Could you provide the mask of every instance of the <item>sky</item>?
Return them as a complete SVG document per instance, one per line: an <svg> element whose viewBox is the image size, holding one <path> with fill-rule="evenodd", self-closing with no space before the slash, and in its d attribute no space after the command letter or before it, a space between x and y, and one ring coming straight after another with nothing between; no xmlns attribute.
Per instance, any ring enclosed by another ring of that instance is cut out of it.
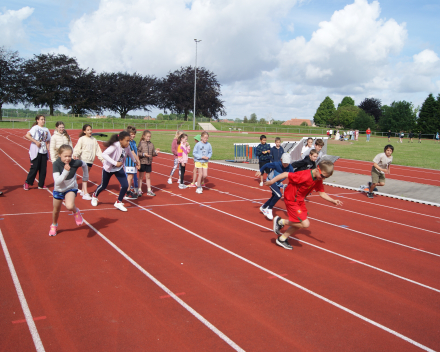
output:
<svg viewBox="0 0 440 352"><path fill-rule="evenodd" d="M76 57L81 67L94 69L98 72L109 71L137 72L161 77L181 67L195 64L195 38L202 40L197 46L197 64L215 73L222 86L222 95L228 119L242 118L255 112L259 118L282 120L294 118L312 119L320 103L329 95L337 105L345 95L352 97L357 105L366 98L374 97L388 105L395 101L406 100L419 107L431 92L436 96L440 93L440 2L436 0L401 1L333 0L79 0L74 1L50 0L27 1L17 0L2 0L0 11L0 44L17 51L25 58L31 58L35 54L54 52ZM155 116L161 111L154 108L150 115ZM130 113L143 114L139 111Z"/></svg>

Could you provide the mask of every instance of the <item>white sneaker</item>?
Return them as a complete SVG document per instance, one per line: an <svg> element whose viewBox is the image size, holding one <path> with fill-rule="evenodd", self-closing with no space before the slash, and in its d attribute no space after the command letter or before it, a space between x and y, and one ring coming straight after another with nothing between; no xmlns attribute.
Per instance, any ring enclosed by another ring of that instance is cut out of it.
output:
<svg viewBox="0 0 440 352"><path fill-rule="evenodd" d="M78 190L78 194L82 196L83 196L83 194L82 190Z"/></svg>
<svg viewBox="0 0 440 352"><path fill-rule="evenodd" d="M272 209L265 209L265 215L269 220L273 220L273 216Z"/></svg>
<svg viewBox="0 0 440 352"><path fill-rule="evenodd" d="M180 183L178 187L180 188L178 189L186 189L187 187L187 185L181 184Z"/></svg>
<svg viewBox="0 0 440 352"><path fill-rule="evenodd" d="M199 186L196 190L196 193L201 194L203 193L203 189L200 187L199 189Z"/></svg>
<svg viewBox="0 0 440 352"><path fill-rule="evenodd" d="M169 178L167 182L168 184L172 184L172 178Z"/></svg>
<svg viewBox="0 0 440 352"><path fill-rule="evenodd" d="M124 212L127 212L128 211L125 207L122 202L116 201L114 205L116 208Z"/></svg>
<svg viewBox="0 0 440 352"><path fill-rule="evenodd" d="M92 197L87 193L88 194L83 194L82 199L87 200L92 200Z"/></svg>
<svg viewBox="0 0 440 352"><path fill-rule="evenodd" d="M96 207L98 204L98 198L94 196L94 195L93 193L91 201L91 205Z"/></svg>
<svg viewBox="0 0 440 352"><path fill-rule="evenodd" d="M262 182L260 182L260 186L263 186L265 184Z"/></svg>
<svg viewBox="0 0 440 352"><path fill-rule="evenodd" d="M259 209L261 213L262 212L265 216L266 214L266 209L263 208L263 204Z"/></svg>

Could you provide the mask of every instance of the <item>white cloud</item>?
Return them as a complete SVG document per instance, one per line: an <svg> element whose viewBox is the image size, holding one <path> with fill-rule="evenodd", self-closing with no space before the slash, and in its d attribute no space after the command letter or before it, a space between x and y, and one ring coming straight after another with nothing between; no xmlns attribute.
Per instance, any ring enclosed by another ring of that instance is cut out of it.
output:
<svg viewBox="0 0 440 352"><path fill-rule="evenodd" d="M27 6L16 11L12 10L7 10L0 14L0 45L9 47L17 44L25 42L27 38L23 22L25 20L33 13L34 9Z"/></svg>

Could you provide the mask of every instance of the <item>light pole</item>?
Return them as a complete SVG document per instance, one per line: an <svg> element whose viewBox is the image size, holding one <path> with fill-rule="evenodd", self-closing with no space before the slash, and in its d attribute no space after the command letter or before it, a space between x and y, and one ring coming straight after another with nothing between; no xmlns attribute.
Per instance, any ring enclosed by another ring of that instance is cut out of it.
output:
<svg viewBox="0 0 440 352"><path fill-rule="evenodd" d="M196 108L196 81L197 63L197 43L202 41L200 40L194 39L194 40L196 44L196 49L195 66L195 72L194 89L194 101L193 118L193 130L195 130L195 126Z"/></svg>

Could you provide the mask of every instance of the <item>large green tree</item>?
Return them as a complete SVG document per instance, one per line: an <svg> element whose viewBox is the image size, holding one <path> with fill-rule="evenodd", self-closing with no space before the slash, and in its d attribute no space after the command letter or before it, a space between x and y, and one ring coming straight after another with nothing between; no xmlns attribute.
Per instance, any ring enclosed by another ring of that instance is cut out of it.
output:
<svg viewBox="0 0 440 352"><path fill-rule="evenodd" d="M346 106L339 107L333 115L332 119L331 120L333 125L337 126L341 126L345 128L350 128L358 115L360 110L360 108L356 106L352 105L344 105Z"/></svg>
<svg viewBox="0 0 440 352"><path fill-rule="evenodd" d="M379 126L382 131L389 131L387 130L396 131L405 131L414 130L416 127L416 118L417 120L416 111L414 108L412 103L404 101L395 101L389 106L386 105L382 107L382 115L379 121Z"/></svg>
<svg viewBox="0 0 440 352"><path fill-rule="evenodd" d="M338 108L345 106L354 106L355 104L355 102L351 97L347 96L342 99L341 103L338 104Z"/></svg>
<svg viewBox="0 0 440 352"><path fill-rule="evenodd" d="M327 96L321 103L316 112L313 119L315 124L323 126L327 125L331 121L332 117L336 110L335 107L333 100L329 97Z"/></svg>
<svg viewBox="0 0 440 352"><path fill-rule="evenodd" d="M364 131L368 129L366 128L374 128L375 124L375 120L373 116L369 114L367 114L364 110L360 109L358 114L355 119L353 123L352 128L357 129L361 131Z"/></svg>
<svg viewBox="0 0 440 352"><path fill-rule="evenodd" d="M372 98L365 98L358 106L368 114L373 116L377 124L378 123L382 113L381 107L382 105L380 99Z"/></svg>
<svg viewBox="0 0 440 352"><path fill-rule="evenodd" d="M424 102L420 110L419 117L417 121L417 125L418 129L422 131L422 133L427 134L431 134L436 132L438 128L438 104L432 94L429 95Z"/></svg>

